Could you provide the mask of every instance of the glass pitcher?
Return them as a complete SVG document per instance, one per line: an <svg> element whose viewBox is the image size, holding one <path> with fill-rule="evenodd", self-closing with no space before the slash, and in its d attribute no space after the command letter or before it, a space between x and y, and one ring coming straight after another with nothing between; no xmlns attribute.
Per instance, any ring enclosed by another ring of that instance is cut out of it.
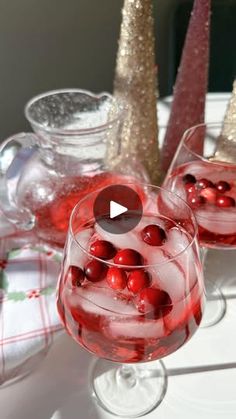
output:
<svg viewBox="0 0 236 419"><path fill-rule="evenodd" d="M147 177L145 171L137 162L127 161L115 169L110 169L105 162L107 139L114 139L117 146L117 156L119 152L119 133L122 122L122 111L113 97L107 93L103 93L96 95L88 91L73 89L48 92L35 97L26 104L25 115L34 132L17 134L6 140L0 147L0 190L2 198L0 205L6 216L19 228L25 230L34 229L37 236L45 242L53 246L60 247L64 245L70 214L76 203L88 193L107 185L131 180L135 177L142 181L146 181Z"/></svg>

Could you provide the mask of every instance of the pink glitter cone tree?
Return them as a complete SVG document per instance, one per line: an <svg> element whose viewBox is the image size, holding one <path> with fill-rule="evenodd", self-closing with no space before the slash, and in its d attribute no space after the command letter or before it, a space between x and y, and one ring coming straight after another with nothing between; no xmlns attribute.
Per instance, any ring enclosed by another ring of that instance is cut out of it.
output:
<svg viewBox="0 0 236 419"><path fill-rule="evenodd" d="M174 97L172 105L171 112L162 150L162 165L163 171L167 171L171 162L184 131L194 125L204 122L205 108L205 101L208 84L209 52L210 11L211 7L211 0L195 0L187 33L181 61L176 80L174 91ZM202 147L201 139L199 138L196 144L196 151L200 151Z"/></svg>

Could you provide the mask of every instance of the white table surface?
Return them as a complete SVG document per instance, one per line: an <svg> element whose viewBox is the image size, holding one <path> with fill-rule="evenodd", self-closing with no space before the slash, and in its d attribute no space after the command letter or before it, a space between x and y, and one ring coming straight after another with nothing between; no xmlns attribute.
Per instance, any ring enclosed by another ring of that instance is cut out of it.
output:
<svg viewBox="0 0 236 419"><path fill-rule="evenodd" d="M199 329L197 333L188 344L174 354L164 360L167 369L176 369L181 372L183 368L197 369L193 372L169 376L167 394L160 406L145 418L150 419L213 419L236 419L236 267L236 259L234 251L225 252L221 260L218 253L212 252L209 263L210 269L208 273L213 281L217 274L227 301L227 312L223 320L215 326L207 329ZM87 385L87 378L88 370L92 357L82 349L69 337L63 333L55 342L47 357L33 374L27 378L9 387L0 390L0 419L106 419L114 417L99 408L91 401ZM217 122L223 117L229 96L224 94L208 96L207 107L207 121ZM170 99L166 98L159 106L160 110L159 115L160 125L166 125L168 116ZM207 371L210 366L214 367L212 371ZM203 368L205 371L199 372Z"/></svg>

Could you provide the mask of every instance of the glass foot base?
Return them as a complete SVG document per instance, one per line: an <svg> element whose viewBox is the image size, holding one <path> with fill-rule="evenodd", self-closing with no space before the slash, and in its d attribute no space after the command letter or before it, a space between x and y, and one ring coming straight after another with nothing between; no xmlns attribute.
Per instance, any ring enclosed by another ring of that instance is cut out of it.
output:
<svg viewBox="0 0 236 419"><path fill-rule="evenodd" d="M142 416L151 411L159 405L163 399L165 395L167 387L167 376L164 364L160 361L155 361L143 364L120 364L100 359L94 361L91 370L91 385L93 396L99 405L109 412L117 416L133 418Z"/></svg>
<svg viewBox="0 0 236 419"><path fill-rule="evenodd" d="M219 288L214 286L210 281L206 281L205 283L206 289L206 304L204 312L202 321L200 326L201 328L205 328L213 326L220 322L224 316L226 312L226 301L220 289Z"/></svg>

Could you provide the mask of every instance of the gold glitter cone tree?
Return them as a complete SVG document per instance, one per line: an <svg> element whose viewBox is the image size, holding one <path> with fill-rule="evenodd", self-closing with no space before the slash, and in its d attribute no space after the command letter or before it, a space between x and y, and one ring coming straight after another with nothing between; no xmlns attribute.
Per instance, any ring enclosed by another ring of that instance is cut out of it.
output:
<svg viewBox="0 0 236 419"><path fill-rule="evenodd" d="M155 51L154 28L153 11L152 0L125 0L122 15L123 15L117 59L114 87L114 95L120 102L125 109L124 116L124 122L121 133L120 144L121 159L124 158L135 159L142 163L148 174L152 183L157 184L159 181L159 159L158 136L157 111L157 77L155 63ZM116 156L114 155L116 148L110 144L108 157L111 162Z"/></svg>
<svg viewBox="0 0 236 419"><path fill-rule="evenodd" d="M229 102L224 120L222 132L219 138L216 152L213 160L224 161L236 164L236 77L233 84L233 90L231 98Z"/></svg>

